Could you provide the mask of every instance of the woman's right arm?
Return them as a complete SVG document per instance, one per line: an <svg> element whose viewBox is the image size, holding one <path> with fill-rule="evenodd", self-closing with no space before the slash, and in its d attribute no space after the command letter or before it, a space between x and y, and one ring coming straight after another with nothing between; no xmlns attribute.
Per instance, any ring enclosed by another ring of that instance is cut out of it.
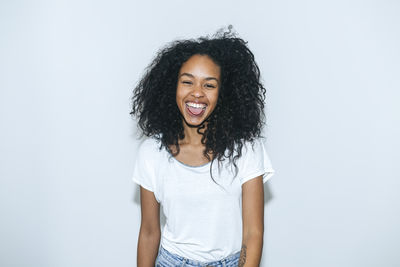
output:
<svg viewBox="0 0 400 267"><path fill-rule="evenodd" d="M155 198L154 193L140 186L141 210L141 225L138 239L137 256L137 267L154 267L156 258L158 254L159 245L161 236L160 221L160 205Z"/></svg>

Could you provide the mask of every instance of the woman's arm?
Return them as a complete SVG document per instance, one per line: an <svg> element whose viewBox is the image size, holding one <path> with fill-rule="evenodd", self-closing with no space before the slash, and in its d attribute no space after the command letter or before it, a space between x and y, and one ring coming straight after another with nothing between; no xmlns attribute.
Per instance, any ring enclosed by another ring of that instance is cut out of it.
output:
<svg viewBox="0 0 400 267"><path fill-rule="evenodd" d="M242 214L243 226L242 247L238 267L258 267L260 263L262 252L264 228L264 192L262 176L257 177L249 180L242 185Z"/></svg>
<svg viewBox="0 0 400 267"><path fill-rule="evenodd" d="M156 200L153 192L143 188L144 187L140 186L141 206L141 225L138 239L137 256L137 267L154 267L156 258L158 253L161 235L160 224L160 204Z"/></svg>

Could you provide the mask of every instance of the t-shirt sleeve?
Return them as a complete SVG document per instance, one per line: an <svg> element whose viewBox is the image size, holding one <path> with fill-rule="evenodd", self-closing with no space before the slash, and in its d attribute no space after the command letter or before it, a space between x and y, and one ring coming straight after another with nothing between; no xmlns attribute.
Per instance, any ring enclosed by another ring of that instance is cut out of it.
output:
<svg viewBox="0 0 400 267"><path fill-rule="evenodd" d="M134 168L133 172L132 177L133 182L154 193L156 193L156 175L155 171L156 169L153 162L154 156L154 151L150 145L148 139L140 143L137 149L133 166Z"/></svg>
<svg viewBox="0 0 400 267"><path fill-rule="evenodd" d="M263 176L263 184L272 177L275 171L272 167L271 161L267 153L264 141L262 138L259 138L254 141L253 146L250 142L246 142L242 149L242 154L238 172L241 185L248 181L261 175Z"/></svg>

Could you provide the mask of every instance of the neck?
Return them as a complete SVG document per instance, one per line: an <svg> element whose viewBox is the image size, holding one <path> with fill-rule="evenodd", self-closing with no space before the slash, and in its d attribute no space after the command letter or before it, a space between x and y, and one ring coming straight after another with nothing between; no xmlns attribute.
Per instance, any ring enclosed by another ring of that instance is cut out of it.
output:
<svg viewBox="0 0 400 267"><path fill-rule="evenodd" d="M182 144L199 145L203 145L201 142L203 135L199 134L197 131L199 127L197 126L190 126L184 121L183 120L184 130L184 139L182 139L180 143ZM205 122L205 127L200 130L201 133L205 133L204 132L207 127L207 122Z"/></svg>

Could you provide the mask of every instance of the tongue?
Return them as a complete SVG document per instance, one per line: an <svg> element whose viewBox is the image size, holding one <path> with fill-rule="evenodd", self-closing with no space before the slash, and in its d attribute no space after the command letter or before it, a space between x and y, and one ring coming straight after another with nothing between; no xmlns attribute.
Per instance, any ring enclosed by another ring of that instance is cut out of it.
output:
<svg viewBox="0 0 400 267"><path fill-rule="evenodd" d="M200 115L198 114L202 113L203 109L201 108L196 108L189 106L188 107L189 111L195 115Z"/></svg>

